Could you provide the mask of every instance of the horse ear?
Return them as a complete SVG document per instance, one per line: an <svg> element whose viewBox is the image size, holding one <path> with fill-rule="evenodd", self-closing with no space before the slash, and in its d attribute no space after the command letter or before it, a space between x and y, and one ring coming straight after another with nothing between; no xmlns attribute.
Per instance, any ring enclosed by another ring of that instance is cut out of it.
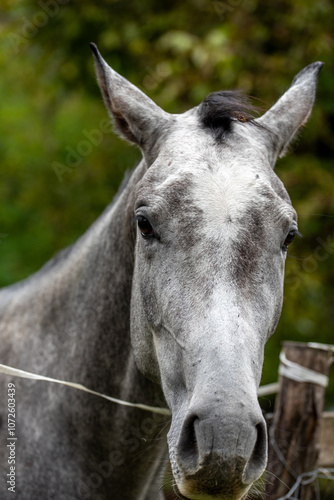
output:
<svg viewBox="0 0 334 500"><path fill-rule="evenodd" d="M282 157L287 150L290 143L300 128L305 125L310 115L314 103L318 76L319 72L323 66L323 62L315 62L306 67L295 76L290 87L276 103L273 107L268 110L263 116L254 120L270 132L271 139L269 147L270 159L274 168L277 157Z"/></svg>
<svg viewBox="0 0 334 500"><path fill-rule="evenodd" d="M104 60L100 54L96 45L91 42L90 46L93 52L97 79L108 111L112 119L116 130L121 137L144 148L146 142L154 137L156 132L168 119L169 115L158 106L148 97L135 86L111 68Z"/></svg>

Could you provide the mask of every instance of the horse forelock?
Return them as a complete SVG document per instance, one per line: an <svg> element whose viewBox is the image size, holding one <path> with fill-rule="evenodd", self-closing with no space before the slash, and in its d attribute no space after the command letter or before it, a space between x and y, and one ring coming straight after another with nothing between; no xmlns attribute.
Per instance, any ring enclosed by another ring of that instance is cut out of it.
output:
<svg viewBox="0 0 334 500"><path fill-rule="evenodd" d="M221 139L227 133L232 132L233 124L236 120L243 123L247 122L258 125L253 116L260 110L250 102L250 98L237 89L232 91L220 91L209 94L198 107L198 114L202 125L214 135L216 139Z"/></svg>

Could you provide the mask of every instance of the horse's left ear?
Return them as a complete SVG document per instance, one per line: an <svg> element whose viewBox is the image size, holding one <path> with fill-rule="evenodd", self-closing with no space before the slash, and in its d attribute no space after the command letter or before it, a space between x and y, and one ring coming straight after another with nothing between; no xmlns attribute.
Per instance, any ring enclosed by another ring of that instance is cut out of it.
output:
<svg viewBox="0 0 334 500"><path fill-rule="evenodd" d="M145 145L150 139L154 139L155 134L168 120L170 115L165 112L148 97L135 86L111 68L104 60L100 54L95 44L91 43L90 45L93 52L97 78L106 106L114 124L116 130L121 137L145 149Z"/></svg>
<svg viewBox="0 0 334 500"><path fill-rule="evenodd" d="M296 134L300 127L306 123L311 112L314 103L318 76L319 72L323 66L323 62L315 62L306 67L299 73L295 77L290 87L276 103L273 107L268 110L263 116L255 120L255 121L269 130L271 136L269 148L270 159L273 167L278 156L282 157L287 150L289 144Z"/></svg>

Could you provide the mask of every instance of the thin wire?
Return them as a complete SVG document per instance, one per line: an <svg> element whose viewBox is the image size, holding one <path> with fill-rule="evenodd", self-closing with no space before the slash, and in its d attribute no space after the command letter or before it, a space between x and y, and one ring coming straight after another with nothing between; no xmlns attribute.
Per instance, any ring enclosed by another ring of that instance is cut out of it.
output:
<svg viewBox="0 0 334 500"><path fill-rule="evenodd" d="M289 466L284 457L276 441L274 434L274 426L271 426L269 431L270 443L272 446L277 456L284 467L290 474L290 475L296 479L299 477L297 473Z"/></svg>
<svg viewBox="0 0 334 500"><path fill-rule="evenodd" d="M321 500L318 479L325 479L329 480L334 481L334 468L326 468L328 469L320 468L316 469L310 472L305 472L298 475L287 463L276 441L274 434L274 427L272 426L269 431L270 442L278 458L284 467L289 473L296 480L294 484L290 489L288 493L281 497L276 500L299 500L300 491L300 487L310 484L315 481L315 490L316 500ZM296 494L298 496L291 496Z"/></svg>
<svg viewBox="0 0 334 500"><path fill-rule="evenodd" d="M316 500L320 500L320 493L319 488L318 479L324 479L334 481L334 468L330 468L326 469L322 468L319 468L312 471L303 473L298 476L296 481L287 494L277 499L278 500L299 500L298 497L300 492L300 486L304 486L313 483L311 482L316 482ZM295 494L295 492L298 496L291 496Z"/></svg>
<svg viewBox="0 0 334 500"><path fill-rule="evenodd" d="M37 381L44 381L59 384L77 389L94 395L105 399L109 401L120 405L137 408L146 411L167 415L171 415L169 409L165 408L155 407L143 404L138 403L134 403L126 401L103 394L92 390L80 384L56 379L17 369L6 365L0 364L0 372L12 376L16 376L21 378L30 379Z"/></svg>

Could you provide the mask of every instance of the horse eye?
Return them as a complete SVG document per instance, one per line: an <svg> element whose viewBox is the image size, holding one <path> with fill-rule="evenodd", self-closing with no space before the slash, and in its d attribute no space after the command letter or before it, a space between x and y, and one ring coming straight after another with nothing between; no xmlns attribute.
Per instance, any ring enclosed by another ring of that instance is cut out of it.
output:
<svg viewBox="0 0 334 500"><path fill-rule="evenodd" d="M136 218L138 223L138 227L141 233L144 238L154 237L155 235L155 233L151 225L147 219L145 217L141 216L137 216Z"/></svg>
<svg viewBox="0 0 334 500"><path fill-rule="evenodd" d="M283 250L285 250L286 251L289 245L293 242L296 235L301 236L301 235L298 230L294 229L292 231L291 229L287 236L284 242L283 246Z"/></svg>

